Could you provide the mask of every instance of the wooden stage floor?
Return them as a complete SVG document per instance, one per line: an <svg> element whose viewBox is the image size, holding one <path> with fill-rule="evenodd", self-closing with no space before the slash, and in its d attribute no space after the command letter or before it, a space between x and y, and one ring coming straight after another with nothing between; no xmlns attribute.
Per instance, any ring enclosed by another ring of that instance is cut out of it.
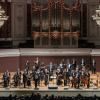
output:
<svg viewBox="0 0 100 100"><path fill-rule="evenodd" d="M92 96L96 95L100 97L100 73L95 73L97 74L91 74L90 81L91 81L90 88L87 89L87 88L80 87L79 89L72 88L69 86L62 86L64 85L60 86L56 86L59 88L55 89L51 89L47 88L50 86L43 86L45 85L39 86L38 85L38 89L34 89L34 85L33 82L31 87L29 87L23 88L23 85L19 87L15 88L12 84L11 87L3 88L2 84L1 86L0 84L0 96L9 96L11 93L14 97L14 95L20 96L25 95L31 95L33 93L39 93L43 96L47 94L50 95L54 94L53 95L68 96L78 96L76 95L80 94L84 96ZM0 80L1 82L1 78Z"/></svg>
<svg viewBox="0 0 100 100"><path fill-rule="evenodd" d="M76 95L80 94L84 96L92 96L96 95L100 97L100 88L91 88L87 89L81 88L81 89L67 88L66 90L66 87L58 87L58 89L48 89L47 87L43 88L45 87L41 88L40 86L38 90L37 90L33 88L29 87L31 88L0 88L0 96L9 96L11 93L14 97L14 95L20 96L25 95L26 96L27 95L31 95L33 93L39 93L43 96L47 94L50 95L54 94L52 95L62 96L78 96Z"/></svg>

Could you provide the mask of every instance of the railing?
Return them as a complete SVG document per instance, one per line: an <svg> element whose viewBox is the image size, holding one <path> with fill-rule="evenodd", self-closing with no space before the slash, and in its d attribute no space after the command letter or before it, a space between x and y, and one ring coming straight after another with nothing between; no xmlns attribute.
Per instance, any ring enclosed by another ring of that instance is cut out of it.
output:
<svg viewBox="0 0 100 100"><path fill-rule="evenodd" d="M56 32L50 32L50 34L49 36L49 32L33 32L32 35L34 42L34 47L38 48L38 47L42 48L40 47L49 48L62 48L60 47L64 48L68 48L66 47L71 48L76 47L77 49L78 45L78 42L79 32L61 32L63 33L59 32L55 31Z"/></svg>

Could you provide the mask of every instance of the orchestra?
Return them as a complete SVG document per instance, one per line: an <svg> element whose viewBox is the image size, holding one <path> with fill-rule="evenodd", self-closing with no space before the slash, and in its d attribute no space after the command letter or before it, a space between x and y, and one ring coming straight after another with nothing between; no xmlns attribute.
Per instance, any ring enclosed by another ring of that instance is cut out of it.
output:
<svg viewBox="0 0 100 100"><path fill-rule="evenodd" d="M23 85L24 88L31 86L32 83L34 83L35 88L36 88L42 84L40 83L44 83L45 87L46 86L50 83L49 82L53 80L52 76L53 77L56 77L56 81L57 81L56 83L59 87L59 85L68 86L68 85L73 88L78 88L82 87L85 88L83 87L89 88L90 86L90 72L89 67L87 70L86 65L84 62L84 59L82 59L81 65L77 65L76 61L74 58L71 64L69 60L67 60L67 65L66 63L63 59L60 63L61 64L53 64L51 61L49 65L45 65L42 61L42 64L37 57L37 59L35 63L34 63L33 67L29 66L31 65L29 61L26 61L25 67L24 71L20 71L20 69L17 70L14 74L13 79L12 79L14 83L14 87L16 87L22 85ZM8 87L10 83L11 77L10 79L10 74L7 70L3 75L3 79L4 87ZM93 61L93 65L95 65L95 61ZM93 69L94 71L92 72L95 72L95 70ZM30 69L31 68L33 69Z"/></svg>

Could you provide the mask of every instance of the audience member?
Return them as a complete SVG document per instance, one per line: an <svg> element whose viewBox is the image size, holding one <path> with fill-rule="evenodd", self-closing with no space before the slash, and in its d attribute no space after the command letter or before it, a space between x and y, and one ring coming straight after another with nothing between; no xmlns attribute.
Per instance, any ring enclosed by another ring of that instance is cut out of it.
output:
<svg viewBox="0 0 100 100"><path fill-rule="evenodd" d="M26 96L23 95L21 96L14 95L16 96L9 95L8 97L0 97L0 100L100 100L100 97L95 96L97 95L87 97L83 96L80 94L74 97L62 96L53 96L55 95L48 96L48 94L44 95L46 96L41 96L40 93L36 93L35 95L33 92L31 96L26 95L28 96L24 95Z"/></svg>

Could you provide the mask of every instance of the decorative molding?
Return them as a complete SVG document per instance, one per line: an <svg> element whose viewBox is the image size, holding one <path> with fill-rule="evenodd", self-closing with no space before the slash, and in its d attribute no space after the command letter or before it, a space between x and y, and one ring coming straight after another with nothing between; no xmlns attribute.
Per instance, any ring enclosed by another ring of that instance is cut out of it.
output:
<svg viewBox="0 0 100 100"><path fill-rule="evenodd" d="M25 48L27 49L22 48L20 49L0 49L0 57L7 57L22 56L100 56L100 49L35 49Z"/></svg>
<svg viewBox="0 0 100 100"><path fill-rule="evenodd" d="M32 56L77 56L86 55L90 55L91 50L89 49L20 49L20 52L22 56L29 56L27 55Z"/></svg>
<svg viewBox="0 0 100 100"><path fill-rule="evenodd" d="M100 49L92 49L91 56L100 56Z"/></svg>
<svg viewBox="0 0 100 100"><path fill-rule="evenodd" d="M26 48L28 49L1 49L0 52L0 57L7 57L20 56L20 55L23 56L86 56L90 55L91 51L91 49L30 49Z"/></svg>
<svg viewBox="0 0 100 100"><path fill-rule="evenodd" d="M13 57L20 56L20 54L19 49L0 49L0 57Z"/></svg>

